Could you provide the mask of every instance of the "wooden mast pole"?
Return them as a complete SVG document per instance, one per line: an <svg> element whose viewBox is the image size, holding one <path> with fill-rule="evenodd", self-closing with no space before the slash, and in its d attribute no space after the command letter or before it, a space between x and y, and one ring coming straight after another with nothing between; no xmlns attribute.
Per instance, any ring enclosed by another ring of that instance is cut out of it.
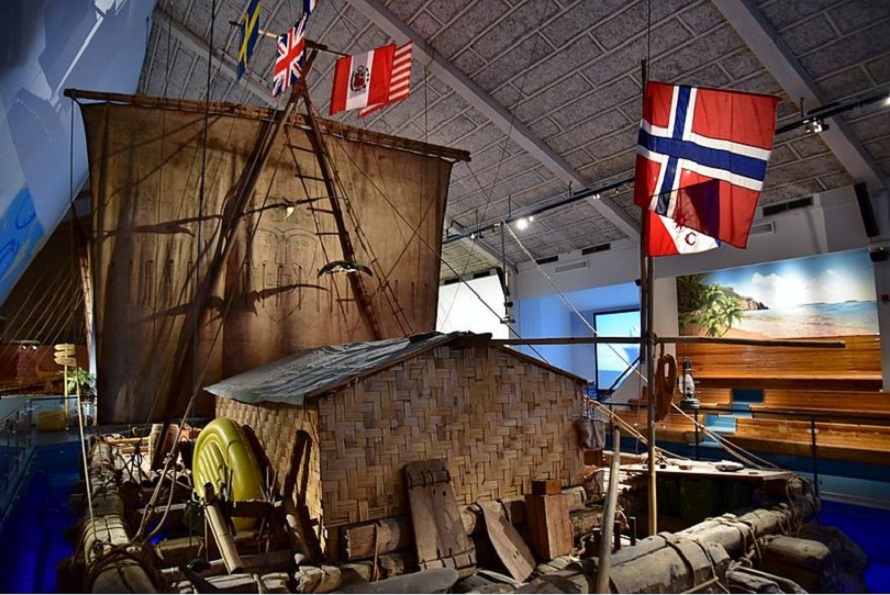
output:
<svg viewBox="0 0 890 595"><path fill-rule="evenodd" d="M656 452L656 407L654 391L654 336L652 328L654 323L653 308L654 303L652 291L653 279L653 267L652 258L647 255L647 240L649 233L649 219L647 211L643 206L642 213L642 230L640 246L641 338L641 365L645 366L646 372L647 407L648 498L648 535L657 535L657 495ZM648 77L647 61L644 59L641 64L643 87L644 113L645 111L645 96Z"/></svg>
<svg viewBox="0 0 890 595"><path fill-rule="evenodd" d="M178 400L174 395L175 388L186 386L188 373L187 356L197 332L197 324L209 304L212 290L221 276L227 259L244 222L244 211L252 196L260 175L268 160L284 123L288 121L296 108L297 100L305 87L305 77L318 53L312 50L303 69L303 75L293 89L284 108L277 113L269 128L264 128L258 136L256 145L247 166L225 200L224 215L220 225L219 237L205 277L196 291L196 309L189 308L179 336L172 369L175 380L169 393L162 413L163 425L155 451L152 455L152 466L159 466L166 435ZM197 393L198 387L193 385L191 393L192 399Z"/></svg>
<svg viewBox="0 0 890 595"><path fill-rule="evenodd" d="M336 224L339 239L344 260L355 263L356 257L355 249L348 231L346 227L342 209L331 167L329 154L308 94L308 89L304 86L302 90L302 96L307 108L307 117L309 124L308 137L314 149L327 193L330 201L332 214ZM382 339L382 334L367 287L361 274L355 273L348 275L359 309L360 314L375 340Z"/></svg>

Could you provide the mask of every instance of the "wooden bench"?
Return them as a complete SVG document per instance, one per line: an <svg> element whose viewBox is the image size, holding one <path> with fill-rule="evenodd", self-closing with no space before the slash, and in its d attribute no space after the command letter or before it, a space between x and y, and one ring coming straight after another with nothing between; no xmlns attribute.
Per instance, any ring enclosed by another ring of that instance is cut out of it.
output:
<svg viewBox="0 0 890 595"><path fill-rule="evenodd" d="M821 458L887 464L890 460L890 426L865 425L830 422L816 422L816 455ZM760 451L784 453L804 457L812 457L812 444L811 423L806 421L760 418L738 418L735 433L730 437L733 442L747 449Z"/></svg>
<svg viewBox="0 0 890 595"><path fill-rule="evenodd" d="M723 344L677 344L677 358L680 363L686 356L692 361L696 382L702 387L760 388L869 391L881 388L880 337L876 335L838 336L819 339L845 341L846 347L842 349L829 349L810 347L747 346Z"/></svg>
<svg viewBox="0 0 890 595"><path fill-rule="evenodd" d="M824 419L826 415L837 414L836 420L840 422L845 415L865 419L869 418L890 420L890 394L881 392L859 391L819 391L766 389L764 393L764 402L760 404L753 404L749 407L755 414L759 412L766 413L778 410L788 410L808 414L817 414Z"/></svg>

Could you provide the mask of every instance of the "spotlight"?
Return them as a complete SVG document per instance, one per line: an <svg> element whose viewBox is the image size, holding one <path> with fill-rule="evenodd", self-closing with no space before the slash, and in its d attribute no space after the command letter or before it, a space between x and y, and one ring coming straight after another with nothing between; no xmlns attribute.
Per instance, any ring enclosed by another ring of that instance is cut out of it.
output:
<svg viewBox="0 0 890 595"><path fill-rule="evenodd" d="M519 218L516 222L516 226L518 230L523 230L528 228L530 223L534 221L533 215L528 217L523 217Z"/></svg>
<svg viewBox="0 0 890 595"><path fill-rule="evenodd" d="M820 118L815 118L806 122L804 125L806 132L812 134L819 134L826 130L830 127Z"/></svg>
<svg viewBox="0 0 890 595"><path fill-rule="evenodd" d="M293 206L287 206L285 210L285 219L292 215L295 211L295 207Z"/></svg>

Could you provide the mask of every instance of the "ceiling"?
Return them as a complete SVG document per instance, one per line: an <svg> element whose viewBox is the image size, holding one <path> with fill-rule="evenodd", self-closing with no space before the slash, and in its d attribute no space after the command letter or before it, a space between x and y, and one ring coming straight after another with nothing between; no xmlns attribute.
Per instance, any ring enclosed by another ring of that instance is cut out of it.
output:
<svg viewBox="0 0 890 595"><path fill-rule="evenodd" d="M363 120L348 112L340 120L378 131L468 150L472 162L456 164L452 175L445 234L455 235L561 201L569 203L536 216L532 225L516 233L523 245L493 229L478 238L446 242L442 278L470 275L502 262L512 265L639 235L639 209L632 204L631 185L623 184L596 197L567 201L572 192L600 189L632 176L641 103L641 61L647 56L650 79L779 95L778 126L801 119L801 103L805 112L836 102L844 104L890 90L890 1L875 0L441 0L319 0L309 23L308 37L341 53L360 53L389 42L415 39L411 98ZM205 97L212 3L218 6L213 28L212 100L273 106L270 93L275 41L261 38L244 81L233 82L239 31L228 22L238 20L247 0L159 0L138 92L194 100ZM864 181L874 190L885 187L890 171L890 112L883 100L833 117L825 134L809 134L801 126L777 136L760 204L766 205ZM262 0L261 27L277 34L288 29L300 13L301 0ZM309 76L310 93L319 112L327 113L335 55L322 53Z"/></svg>

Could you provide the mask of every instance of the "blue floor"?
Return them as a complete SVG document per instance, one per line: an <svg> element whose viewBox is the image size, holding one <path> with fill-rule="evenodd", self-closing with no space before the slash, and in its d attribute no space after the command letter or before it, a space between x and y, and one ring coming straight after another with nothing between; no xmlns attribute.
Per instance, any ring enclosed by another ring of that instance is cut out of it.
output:
<svg viewBox="0 0 890 595"><path fill-rule="evenodd" d="M888 547L888 535L890 535L890 510L876 509L829 501L822 501L819 516L822 525L837 527L864 549L870 560L864 578L869 591L873 593L890 593L890 547Z"/></svg>
<svg viewBox="0 0 890 595"><path fill-rule="evenodd" d="M0 541L3 545L3 554L0 558L0 593L56 593L56 565L74 552L64 541L62 535L63 530L74 525L77 521L68 509L68 500L71 486L79 477L78 468L79 444L69 443L36 447L30 465L30 471L17 497L11 504L10 513L0 531Z"/></svg>

